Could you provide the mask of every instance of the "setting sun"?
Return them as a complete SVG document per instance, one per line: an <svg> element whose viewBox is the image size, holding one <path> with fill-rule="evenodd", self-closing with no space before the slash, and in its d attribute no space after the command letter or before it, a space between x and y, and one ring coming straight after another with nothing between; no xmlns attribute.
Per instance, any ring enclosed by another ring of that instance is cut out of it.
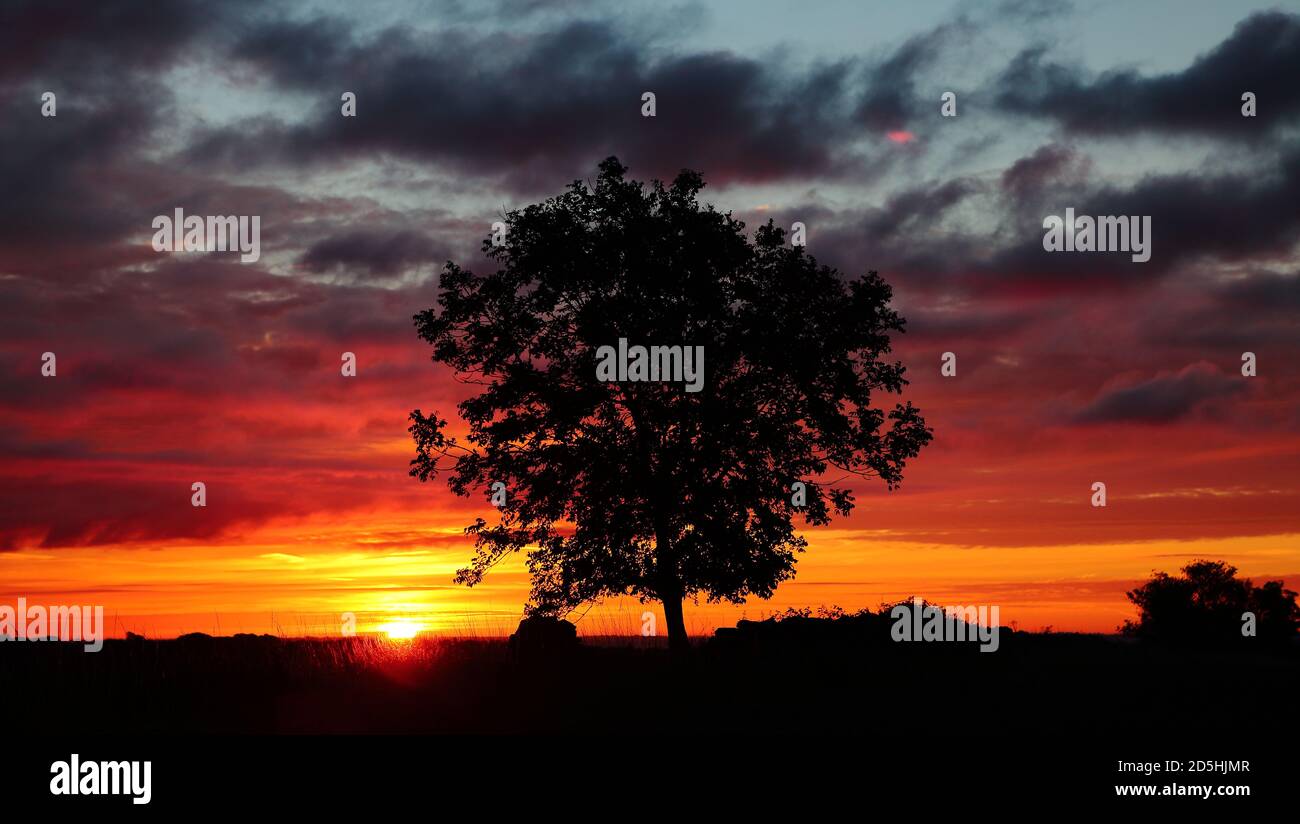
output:
<svg viewBox="0 0 1300 824"><path fill-rule="evenodd" d="M407 621L395 621L383 625L379 628L391 639L396 640L407 640L412 639L421 631L421 626L415 622Z"/></svg>

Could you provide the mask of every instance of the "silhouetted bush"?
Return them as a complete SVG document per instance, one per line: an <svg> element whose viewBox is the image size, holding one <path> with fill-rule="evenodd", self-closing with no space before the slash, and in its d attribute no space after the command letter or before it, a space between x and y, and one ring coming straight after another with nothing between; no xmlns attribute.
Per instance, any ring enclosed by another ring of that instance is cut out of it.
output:
<svg viewBox="0 0 1300 824"><path fill-rule="evenodd" d="M1270 581L1256 588L1249 579L1236 578L1236 568L1221 561L1200 560L1183 567L1178 578L1159 571L1144 585L1127 593L1127 597L1139 610L1138 622L1126 621L1121 629L1126 634L1168 643L1208 646L1239 645L1243 642L1254 642L1258 645L1286 644L1295 638L1300 625L1300 609L1296 602L1297 593L1283 588L1282 581ZM1249 614L1254 616L1254 636L1247 632Z"/></svg>
<svg viewBox="0 0 1300 824"><path fill-rule="evenodd" d="M911 598L893 603L886 603L875 613L865 608L849 614L838 606L816 609L790 609L761 621L739 620L735 627L716 629L713 646L724 649L737 649L751 652L783 650L796 647L805 650L844 652L864 647L893 644L891 610L896 606L913 607ZM962 637L972 639L977 637L976 626L960 620L965 626ZM920 607L944 610L940 605L920 598ZM1014 634L1012 628L1003 626L997 631L1004 640ZM974 645L943 645L948 649L965 649Z"/></svg>

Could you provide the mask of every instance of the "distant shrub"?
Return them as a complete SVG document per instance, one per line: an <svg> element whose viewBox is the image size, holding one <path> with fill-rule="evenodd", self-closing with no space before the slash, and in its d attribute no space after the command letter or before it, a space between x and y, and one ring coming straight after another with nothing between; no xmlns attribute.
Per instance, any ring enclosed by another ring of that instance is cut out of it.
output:
<svg viewBox="0 0 1300 824"><path fill-rule="evenodd" d="M1248 579L1238 578L1236 568L1221 561L1199 560L1184 566L1179 577L1157 571L1146 584L1127 593L1127 597L1139 610L1138 621L1126 621L1121 630L1125 634L1164 642L1198 645L1217 645L1256 639L1263 644L1285 643L1295 638L1300 626L1300 607L1296 603L1297 593L1284 588L1281 581L1269 581L1257 587ZM1243 634L1246 613L1254 615L1254 637Z"/></svg>

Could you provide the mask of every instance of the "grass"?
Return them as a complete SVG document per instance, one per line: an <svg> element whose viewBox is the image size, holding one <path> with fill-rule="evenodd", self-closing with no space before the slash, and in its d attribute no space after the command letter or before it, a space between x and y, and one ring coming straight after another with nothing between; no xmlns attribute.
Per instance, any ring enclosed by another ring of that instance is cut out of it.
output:
<svg viewBox="0 0 1300 824"><path fill-rule="evenodd" d="M7 725L14 733L431 733L581 732L655 735L747 732L824 732L893 735L1163 735L1178 730L1231 734L1233 730L1295 728L1300 720L1300 651L1171 650L1102 635L1012 633L992 655L963 644L897 644L858 637L742 642L701 641L685 660L672 660L659 639L624 633L601 634L615 627L593 624L578 650L539 659L516 661L503 639L421 636L405 642L373 636L327 639L250 636L169 640L109 640L101 653L84 653L78 643L0 643L0 692L9 708Z"/></svg>

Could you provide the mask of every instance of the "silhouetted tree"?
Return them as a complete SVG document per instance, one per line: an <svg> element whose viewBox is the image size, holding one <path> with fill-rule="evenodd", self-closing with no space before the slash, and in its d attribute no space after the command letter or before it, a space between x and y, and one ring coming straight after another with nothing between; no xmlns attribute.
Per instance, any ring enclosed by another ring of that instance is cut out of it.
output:
<svg viewBox="0 0 1300 824"><path fill-rule="evenodd" d="M796 510L812 525L853 509L853 496L840 483L849 476L880 478L891 490L901 482L904 465L933 437L910 402L885 410L871 405L873 391L900 392L906 383L902 364L881 359L904 322L889 306L891 288L873 272L850 281L784 242L784 232L769 222L748 239L743 223L698 202L702 176L683 170L669 186L631 181L616 158L608 158L593 186L576 181L563 194L507 215L506 243L482 247L499 270L482 277L449 262L442 275L439 307L414 316L419 335L433 346L433 358L483 390L458 406L469 428L464 440L448 435L445 420L413 411L410 429L417 446L410 473L423 481L447 469L449 487L462 496L502 481L509 491L496 526L479 519L466 530L476 537L476 556L456 581L473 586L499 560L526 548L532 585L529 613L557 613L592 599L624 593L662 601L672 648L688 644L681 604L687 596L736 602L750 595L766 597L794 571L795 555L807 545L792 527ZM704 346L704 380L699 392L687 392L681 382L603 382L597 378L597 349L621 339L631 345ZM796 508L792 483L806 484L806 503Z"/></svg>
<svg viewBox="0 0 1300 824"><path fill-rule="evenodd" d="M1248 612L1255 616L1256 638L1265 643L1285 641L1294 637L1300 625L1300 608L1296 602L1297 593L1283 588L1282 581L1270 581L1256 588L1249 579L1236 578L1236 568L1221 561L1199 560L1184 566L1180 578L1159 571L1144 585L1127 593L1127 597L1139 610L1138 622L1125 622L1123 632L1162 641L1211 645L1242 638L1243 615Z"/></svg>

